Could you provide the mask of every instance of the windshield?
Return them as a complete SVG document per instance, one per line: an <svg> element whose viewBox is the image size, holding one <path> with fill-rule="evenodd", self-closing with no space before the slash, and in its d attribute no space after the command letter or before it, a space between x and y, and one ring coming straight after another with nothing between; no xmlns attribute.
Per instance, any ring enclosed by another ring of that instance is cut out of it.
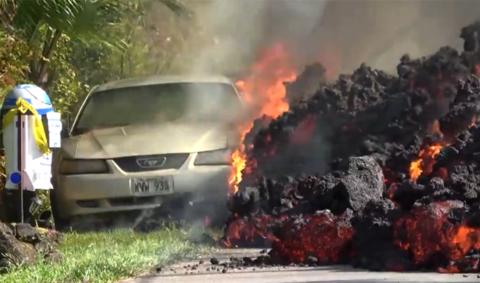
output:
<svg viewBox="0 0 480 283"><path fill-rule="evenodd" d="M72 134L80 134L93 129L133 125L171 122L180 120L193 121L217 122L222 121L229 122L237 118L240 108L240 102L233 87L229 84L221 83L170 83L163 84L116 89L94 93L89 98L82 112Z"/></svg>

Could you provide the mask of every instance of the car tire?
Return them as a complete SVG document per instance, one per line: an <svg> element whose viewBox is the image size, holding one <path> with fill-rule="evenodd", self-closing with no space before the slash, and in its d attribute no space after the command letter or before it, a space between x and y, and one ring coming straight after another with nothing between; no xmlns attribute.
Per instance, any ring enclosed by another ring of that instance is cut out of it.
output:
<svg viewBox="0 0 480 283"><path fill-rule="evenodd" d="M57 207L56 202L55 190L53 189L49 191L51 207L55 228L55 229L59 231L63 231L69 229L70 227L70 223L71 223L70 219L61 217Z"/></svg>

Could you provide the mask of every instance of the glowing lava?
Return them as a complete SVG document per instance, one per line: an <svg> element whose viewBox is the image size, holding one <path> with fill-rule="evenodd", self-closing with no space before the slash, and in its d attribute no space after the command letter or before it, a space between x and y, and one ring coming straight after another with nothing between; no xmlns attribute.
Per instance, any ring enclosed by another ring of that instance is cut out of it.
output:
<svg viewBox="0 0 480 283"><path fill-rule="evenodd" d="M323 211L314 215L310 215L299 218L291 218L283 223L281 230L283 232L279 234L279 239L273 242L271 254L275 257L281 258L287 262L302 263L307 262L309 256L315 256L319 263L324 264L328 264L337 263L348 255L348 248L355 233L349 221L345 220L342 216L335 216L329 211Z"/></svg>
<svg viewBox="0 0 480 283"><path fill-rule="evenodd" d="M435 144L419 151L418 157L416 160L411 162L409 169L410 179L415 182L422 173L428 174L432 172L432 168L436 157L440 152L443 147L441 144Z"/></svg>
<svg viewBox="0 0 480 283"><path fill-rule="evenodd" d="M232 167L229 178L230 193L235 193L238 189L238 185L242 179L242 172L247 166L247 158L245 149L244 139L253 126L253 121L258 118L265 116L274 119L290 109L286 97L286 89L284 83L296 79L296 72L286 48L283 44L277 43L263 51L258 61L252 67L249 73L249 76L236 82L236 86L242 94L245 102L249 108L250 112L249 119L238 127L240 139L240 145L232 154Z"/></svg>
<svg viewBox="0 0 480 283"><path fill-rule="evenodd" d="M431 264L437 260L445 260L450 265L445 268L439 269L439 271L448 272L458 272L457 261L461 262L470 251L480 248L480 228L469 227L463 223L457 224L450 222L448 216L451 210L457 208L463 208L463 203L456 201L444 201L442 202L434 202L426 206L415 208L407 214L399 218L394 224L394 242L400 248L407 251L411 254L414 264L418 266L423 266Z"/></svg>

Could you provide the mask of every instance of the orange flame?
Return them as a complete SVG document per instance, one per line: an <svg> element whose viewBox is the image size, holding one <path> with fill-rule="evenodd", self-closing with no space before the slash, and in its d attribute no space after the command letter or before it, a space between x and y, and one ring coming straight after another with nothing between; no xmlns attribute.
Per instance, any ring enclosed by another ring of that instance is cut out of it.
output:
<svg viewBox="0 0 480 283"><path fill-rule="evenodd" d="M412 181L416 182L419 176L421 176L424 172L428 174L431 173L435 158L440 152L443 147L441 144L435 144L419 151L418 158L414 161L412 161L409 168L410 178Z"/></svg>
<svg viewBox="0 0 480 283"><path fill-rule="evenodd" d="M465 225L461 225L457 230L451 241L457 248L458 252L455 259L461 258L464 255L471 249L480 249L480 229L478 228L469 227Z"/></svg>
<svg viewBox="0 0 480 283"><path fill-rule="evenodd" d="M246 168L247 158L245 150L245 146L243 142L247 133L248 133L253 126L253 121L249 122L239 127L240 137L241 142L238 148L232 152L231 159L232 161L230 173L228 180L229 187L231 193L235 193L238 189L238 185L242 180L242 171Z"/></svg>
<svg viewBox="0 0 480 283"><path fill-rule="evenodd" d="M260 58L252 67L249 76L236 82L236 85L242 94L245 102L251 109L251 114L248 121L238 127L240 138L240 145L232 154L232 167L228 181L231 193L238 191L238 186L242 179L242 172L247 166L247 158L245 150L244 139L253 126L254 120L263 116L267 116L273 119L276 118L289 109L289 105L286 96L285 82L292 81L296 78L296 72L286 48L283 44L278 43L265 50Z"/></svg>

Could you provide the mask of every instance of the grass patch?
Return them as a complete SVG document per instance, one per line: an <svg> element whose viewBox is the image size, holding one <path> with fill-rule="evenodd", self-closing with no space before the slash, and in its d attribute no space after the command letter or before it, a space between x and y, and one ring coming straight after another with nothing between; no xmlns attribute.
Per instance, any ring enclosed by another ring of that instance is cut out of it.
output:
<svg viewBox="0 0 480 283"><path fill-rule="evenodd" d="M13 267L9 273L0 275L0 282L112 282L119 279L137 275L148 270L157 264L164 264L175 259L191 256L199 252L199 248L186 240L186 236L183 231L172 228L166 228L159 231L144 234L125 229L107 232L71 233L66 233L60 249L64 256L62 261L58 263L50 263L41 261L33 265Z"/></svg>

